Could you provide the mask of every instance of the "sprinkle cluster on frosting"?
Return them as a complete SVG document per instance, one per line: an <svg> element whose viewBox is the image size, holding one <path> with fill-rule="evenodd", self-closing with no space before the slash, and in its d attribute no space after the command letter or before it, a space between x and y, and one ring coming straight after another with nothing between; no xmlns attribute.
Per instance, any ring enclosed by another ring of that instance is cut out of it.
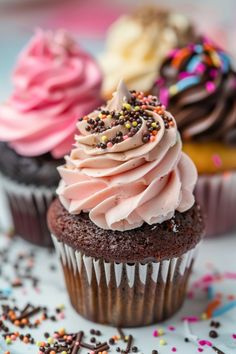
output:
<svg viewBox="0 0 236 354"><path fill-rule="evenodd" d="M112 99L106 106L81 119L77 126L80 132L76 139L75 147L66 159L66 164L58 169L62 179L57 192L64 207L72 214L78 214L82 211L89 212L90 219L98 226L104 229L110 229L122 231L139 227L145 222L149 224L160 223L173 217L176 210L182 212L191 208L194 202L193 190L197 177L195 167L191 161L181 150L181 142L174 119L158 101L156 97L150 96L145 97L142 93L129 92L122 81Z"/></svg>
<svg viewBox="0 0 236 354"><path fill-rule="evenodd" d="M85 130L91 134L96 133L105 133L101 137L100 141L95 147L105 149L110 148L114 145L122 142L134 136L141 129L143 120L146 122L146 129L142 136L142 142L147 143L150 141L154 141L156 136L161 128L160 123L155 121L152 112L154 112L161 116L163 120L165 128L167 129L174 125L173 117L166 115L165 106L158 102L157 97L150 95L146 97L143 92L130 91L130 99L122 104L122 109L118 112L115 110L111 111L104 109L101 110L96 117L92 118L85 116L79 119L79 122L85 120L87 124ZM106 131L115 126L120 126L124 129L117 131L115 136L109 139L106 135Z"/></svg>
<svg viewBox="0 0 236 354"><path fill-rule="evenodd" d="M236 75L232 68L230 58L227 53L207 38L202 38L196 43L190 44L184 48L176 49L169 54L165 60L160 70L160 77L157 81L154 87L154 92L159 95L160 99L174 114L179 128L185 138L205 139L209 139L213 140L218 138L229 141L236 140L236 101L235 97L236 81Z"/></svg>

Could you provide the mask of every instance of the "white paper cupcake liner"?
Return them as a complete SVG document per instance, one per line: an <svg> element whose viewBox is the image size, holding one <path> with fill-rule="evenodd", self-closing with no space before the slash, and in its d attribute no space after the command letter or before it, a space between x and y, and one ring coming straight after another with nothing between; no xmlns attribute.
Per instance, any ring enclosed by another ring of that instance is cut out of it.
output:
<svg viewBox="0 0 236 354"><path fill-rule="evenodd" d="M215 175L200 175L196 187L195 192L197 201L200 205L202 210L205 215L206 221L206 236L211 236L222 235L229 232L236 230L236 219L235 215L236 205L236 172L228 172Z"/></svg>
<svg viewBox="0 0 236 354"><path fill-rule="evenodd" d="M11 214L12 226L16 235L20 236L28 241L41 246L52 246L49 230L48 232L46 217L47 211L49 206L55 197L55 188L49 188L30 185L25 185L9 179L3 176L0 177L2 187L6 197L9 207L9 213Z"/></svg>
<svg viewBox="0 0 236 354"><path fill-rule="evenodd" d="M187 282L198 246L179 257L159 262L137 263L132 264L126 263L107 262L102 259L97 259L87 256L81 252L75 250L64 243L58 241L56 237L52 234L52 238L57 254L61 261L65 276L67 287L71 300L72 304L79 313L85 317L96 322L107 323L114 325L133 326L146 325L151 323L160 321L168 317L178 310L184 300Z"/></svg>

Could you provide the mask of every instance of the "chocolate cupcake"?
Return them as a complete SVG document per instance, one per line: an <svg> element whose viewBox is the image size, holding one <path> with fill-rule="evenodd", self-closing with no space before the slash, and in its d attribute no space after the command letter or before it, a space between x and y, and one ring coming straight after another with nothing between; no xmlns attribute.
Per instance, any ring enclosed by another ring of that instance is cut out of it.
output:
<svg viewBox="0 0 236 354"><path fill-rule="evenodd" d="M79 314L93 321L120 326L141 326L164 320L175 313L184 301L186 287L193 263L196 249L201 239L204 228L199 208L194 201L193 190L197 176L196 170L192 162L181 150L181 142L174 119L157 100L154 96L145 97L141 92L129 92L122 82L112 100L100 110L94 112L80 120L77 125L80 135L76 136L75 147L66 159L66 164L58 168L62 179L57 191L59 198L52 203L48 213L48 223L56 249L61 260L67 287L72 304Z"/></svg>
<svg viewBox="0 0 236 354"><path fill-rule="evenodd" d="M191 22L185 15L155 6L144 6L137 9L132 13L128 15L123 15L114 22L109 29L107 35L105 52L100 56L100 63L103 70L104 76L102 91L103 95L106 99L110 99L121 77L125 80L128 88L149 93L155 80L157 69L165 56L169 51L177 46L184 46L196 37L194 26Z"/></svg>
<svg viewBox="0 0 236 354"><path fill-rule="evenodd" d="M229 55L223 50L206 38L202 38L196 44L190 44L182 49L177 49L170 53L162 65L160 72L160 78L154 87L154 91L173 113L175 117L184 142L183 149L194 161L200 175L196 189L196 197L207 217L207 235L219 235L233 230L236 226L234 211L236 207L236 100L235 92L236 86L236 73L233 69Z"/></svg>
<svg viewBox="0 0 236 354"><path fill-rule="evenodd" d="M21 54L17 63L13 77L14 90L10 98L4 103L0 105L0 165L1 181L9 203L15 234L35 244L46 246L52 245L46 221L46 213L49 205L55 196L55 192L59 179L56 169L62 163L64 155L69 152L74 141L75 125L78 118L89 112L102 102L99 95L101 84L101 73L96 63L88 54L81 50L71 36L64 31L50 32L44 32L39 30L29 44Z"/></svg>

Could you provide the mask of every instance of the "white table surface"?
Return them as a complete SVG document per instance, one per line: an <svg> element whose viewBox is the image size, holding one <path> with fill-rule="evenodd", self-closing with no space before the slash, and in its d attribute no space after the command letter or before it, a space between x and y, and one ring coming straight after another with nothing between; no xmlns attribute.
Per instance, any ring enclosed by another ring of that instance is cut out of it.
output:
<svg viewBox="0 0 236 354"><path fill-rule="evenodd" d="M33 247L21 240L16 239L10 243L4 236L0 236L0 248L5 247L10 247L10 258L14 260L17 254L22 251L28 253L33 249L36 251L36 261L33 273L41 279L39 286L39 293L34 289L29 281L23 288L13 288L13 295L17 300L17 304L23 307L27 302L31 302L35 305L46 305L53 311L55 307L61 304L65 304L65 319L57 323L45 321L39 329L30 331L37 340L44 340L43 334L47 331L52 332L57 330L62 327L71 332L76 332L82 329L87 335L87 343L90 338L89 331L91 328L100 329L105 340L116 333L116 329L106 326L96 325L82 318L74 311L69 302L64 286L61 270L55 254L50 255L48 251L37 247ZM184 354L198 353L198 345L193 343L185 343L184 340L186 334L182 320L183 316L201 316L209 301L205 292L200 289L194 299L187 299L181 311L168 321L160 325L156 325L142 328L125 330L125 333L133 335L135 339L134 344L138 346L142 354L151 354L152 349L157 349L160 354L172 353L172 347L177 347L177 353ZM236 271L236 262L235 258L236 242L236 235L231 235L213 240L207 240L203 242L195 267L192 281L207 273L212 272L211 266L220 273ZM202 321L191 324L191 331L201 339L207 339L213 341L214 345L220 349L226 354L231 354L236 353L236 340L232 338L232 334L236 332L236 308L226 314L215 319L220 321L222 325L218 330L219 336L217 339L213 340L208 337L209 329L210 331L209 321ZM10 346L6 345L0 334L0 353L4 353L7 349L13 354L39 353L36 346L22 344L19 341ZM222 293L226 295L232 294L236 294L236 280L224 280L214 285L214 290ZM156 338L152 336L153 330L162 327L166 333L163 337ZM11 277L12 271L12 266L1 264L4 273ZM0 290L10 286L0 277ZM209 347L203 346L204 354L216 352ZM167 345L162 346L158 343L161 338L167 340ZM50 271L50 265L56 265L56 271ZM167 330L170 325L176 327L175 331ZM78 352L82 354L88 353L88 350ZM116 353L115 349L108 353Z"/></svg>

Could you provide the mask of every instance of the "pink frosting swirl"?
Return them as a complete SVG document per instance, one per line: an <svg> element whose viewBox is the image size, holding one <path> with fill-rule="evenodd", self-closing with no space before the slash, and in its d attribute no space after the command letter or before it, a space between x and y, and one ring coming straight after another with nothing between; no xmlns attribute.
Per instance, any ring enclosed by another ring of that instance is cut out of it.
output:
<svg viewBox="0 0 236 354"><path fill-rule="evenodd" d="M130 94L122 82L117 92L102 112L94 112L89 116L89 120L84 120L78 123L78 128L81 134L76 137L76 144L70 155L66 157L66 164L58 168L62 179L57 192L64 207L72 214L78 214L82 211L87 212L94 223L101 228L122 231L139 227L145 222L149 224L160 223L174 216L176 210L183 212L191 208L194 203L193 191L197 177L196 169L189 157L182 152L181 140L174 120L170 113L165 111L153 96L143 97L138 101L139 94L134 93ZM140 101L148 103L140 108ZM137 126L134 132L130 126ZM118 116L122 115L122 121Z"/></svg>
<svg viewBox="0 0 236 354"><path fill-rule="evenodd" d="M88 54L82 51L71 36L64 31L51 32L39 30L26 48L21 54L13 75L14 92L8 101L0 106L0 140L8 142L18 153L24 156L37 156L49 152L56 158L60 158L70 151L74 140L75 126L78 118L90 112L101 104L100 93L102 80L100 70L93 58Z"/></svg>

